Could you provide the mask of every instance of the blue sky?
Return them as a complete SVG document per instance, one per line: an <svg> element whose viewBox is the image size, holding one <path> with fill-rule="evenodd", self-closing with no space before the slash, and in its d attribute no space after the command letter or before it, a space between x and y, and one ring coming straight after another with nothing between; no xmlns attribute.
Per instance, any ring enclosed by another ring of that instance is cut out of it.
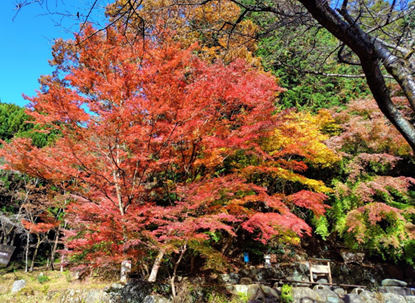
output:
<svg viewBox="0 0 415 303"><path fill-rule="evenodd" d="M0 49L0 98L2 103L14 103L20 106L28 105L28 101L23 99L22 93L31 96L35 95L35 90L39 88L38 78L42 75L52 73L52 68L48 65L48 60L51 59L51 48L53 44L53 40L60 37L67 39L74 37L69 31L76 31L79 27L79 22L76 17L76 13L80 11L80 17L87 15L91 2L87 0L49 0L48 7L35 4L24 7L12 21L16 13L14 0L0 0L0 36L1 40ZM74 18L65 17L63 20L63 27L56 24L61 21L62 17L55 14L45 14L49 11L53 12L57 11L72 14ZM102 11L97 8L92 14L96 19L102 17Z"/></svg>

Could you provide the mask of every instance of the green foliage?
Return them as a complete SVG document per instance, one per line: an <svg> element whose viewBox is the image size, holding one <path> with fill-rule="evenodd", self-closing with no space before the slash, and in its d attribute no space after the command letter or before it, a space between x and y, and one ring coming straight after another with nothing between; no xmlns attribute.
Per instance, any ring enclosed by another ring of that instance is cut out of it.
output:
<svg viewBox="0 0 415 303"><path fill-rule="evenodd" d="M249 298L247 293L239 292L238 291L238 295L239 301L237 302L244 303L248 302L248 300Z"/></svg>
<svg viewBox="0 0 415 303"><path fill-rule="evenodd" d="M323 216L316 217L314 216L312 220L312 222L314 226L314 233L315 233L321 236L323 240L326 240L326 237L330 235L329 227L329 223L327 219L327 217Z"/></svg>
<svg viewBox="0 0 415 303"><path fill-rule="evenodd" d="M281 289L281 301L284 302L288 303L289 302L293 302L292 287L292 286L285 284L284 284Z"/></svg>
<svg viewBox="0 0 415 303"><path fill-rule="evenodd" d="M208 303L225 303L229 302L229 301L228 297L224 294L220 293L208 293L206 297Z"/></svg>
<svg viewBox="0 0 415 303"><path fill-rule="evenodd" d="M57 137L57 131L51 133L45 132L37 125L34 125L31 121L34 120L25 113L25 109L16 105L12 104L0 103L0 139L7 141L9 141L13 138L17 137L24 138L28 138L32 139L32 144L37 147L41 148L53 142Z"/></svg>
<svg viewBox="0 0 415 303"><path fill-rule="evenodd" d="M50 281L50 278L47 276L43 274L39 274L41 275L38 275L37 279L40 284L46 283L46 282Z"/></svg>
<svg viewBox="0 0 415 303"><path fill-rule="evenodd" d="M339 172L332 182L334 190L331 200L331 208L328 212L328 217L334 229L351 249L366 249L370 252L395 261L404 260L410 264L414 263L409 253L413 249L415 200L410 191L415 179L405 176L401 166L414 166L407 160L410 155L409 147L381 113L373 100L358 100L350 103L348 107L333 115L342 128L343 132L331 138L328 143L333 146L344 155ZM315 221L315 226L325 234L324 224ZM406 165L399 165L402 161Z"/></svg>
<svg viewBox="0 0 415 303"><path fill-rule="evenodd" d="M354 75L363 73L355 66L339 64L328 50L336 49L337 41L327 30L318 28L310 29L296 27L292 29L287 28L283 31L274 33L260 40L257 55L262 57L265 69L271 71L279 80L279 85L288 90L280 95L280 104L283 109L293 107L315 111L322 108L329 108L346 103L352 99L370 94L364 78L349 78L329 75Z"/></svg>
<svg viewBox="0 0 415 303"><path fill-rule="evenodd" d="M25 114L25 110L17 105L11 104L0 103L0 138L4 140L9 140L13 138L17 133L21 133L26 132L32 128L32 125L25 122L29 120L29 117Z"/></svg>

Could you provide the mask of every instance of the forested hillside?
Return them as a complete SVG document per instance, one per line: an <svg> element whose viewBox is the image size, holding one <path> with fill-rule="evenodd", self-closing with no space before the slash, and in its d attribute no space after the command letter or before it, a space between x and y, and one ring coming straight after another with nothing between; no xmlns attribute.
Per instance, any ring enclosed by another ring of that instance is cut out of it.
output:
<svg viewBox="0 0 415 303"><path fill-rule="evenodd" d="M201 5L185 5L171 1L141 1L118 0L106 7L108 25L102 29L86 20L72 40L55 40L50 62L55 72L40 77L41 88L26 108L0 103L1 173L1 243L18 247L11 262L29 271L47 263L53 270L55 262L76 270L92 271L104 267L107 272L118 272L123 261L131 260L133 273L152 282L169 276L174 297L176 272L224 272L241 265L243 252L250 253L252 262L263 262L263 253L278 253L288 247L292 252L307 251L309 257L333 257L340 247L363 252L375 258L415 266L415 180L413 152L413 109L411 48L413 43L414 4L380 0L329 6L323 9L349 23L348 34L373 43L377 48L368 60L350 40L342 41L337 32L303 2L209 1ZM399 61L399 66L377 57L385 49ZM311 248L310 243L317 243L326 250L325 255L316 247ZM382 85L375 84L371 72L376 74ZM377 63L371 71L368 66L372 61Z"/></svg>

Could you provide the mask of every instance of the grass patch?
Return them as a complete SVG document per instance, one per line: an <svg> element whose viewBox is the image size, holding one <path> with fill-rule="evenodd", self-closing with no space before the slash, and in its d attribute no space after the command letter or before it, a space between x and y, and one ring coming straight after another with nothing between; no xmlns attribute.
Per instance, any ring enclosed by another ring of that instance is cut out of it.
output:
<svg viewBox="0 0 415 303"><path fill-rule="evenodd" d="M69 271L59 272L61 271L43 271L37 270L30 273L25 273L23 269L17 270L9 267L0 270L0 302L21 303L30 303L35 302L40 303L53 302L57 302L62 293L68 289L80 290L101 289L117 281L105 280L98 277L87 277L82 281L74 279ZM11 293L12 286L15 280L26 280L26 286L17 293Z"/></svg>

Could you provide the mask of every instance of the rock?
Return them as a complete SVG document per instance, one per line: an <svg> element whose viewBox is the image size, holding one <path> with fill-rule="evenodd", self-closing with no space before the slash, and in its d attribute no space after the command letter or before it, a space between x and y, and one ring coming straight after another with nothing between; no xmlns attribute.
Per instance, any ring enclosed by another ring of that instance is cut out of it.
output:
<svg viewBox="0 0 415 303"><path fill-rule="evenodd" d="M318 296L313 290L307 287L293 287L292 290L293 297L294 301L294 303L313 303L317 302Z"/></svg>
<svg viewBox="0 0 415 303"><path fill-rule="evenodd" d="M327 289L319 289L315 290L315 292L318 296L320 301L331 303L339 303L339 296L334 292L329 289L325 288Z"/></svg>
<svg viewBox="0 0 415 303"><path fill-rule="evenodd" d="M250 300L261 300L261 301L265 300L265 295L260 285L258 284L252 284L248 286L247 295L247 299Z"/></svg>
<svg viewBox="0 0 415 303"><path fill-rule="evenodd" d="M238 284L241 277L238 273L230 273L228 274L220 274L218 277L218 279L219 283L224 284Z"/></svg>
<svg viewBox="0 0 415 303"><path fill-rule="evenodd" d="M187 279L188 282L193 285L203 285L207 283L206 279L202 276L197 276L193 277L187 277L183 279ZM160 285L159 283L158 285Z"/></svg>
<svg viewBox="0 0 415 303"><path fill-rule="evenodd" d="M85 291L80 290L68 289L59 297L58 302L59 303L81 303L85 302L86 296L86 295Z"/></svg>
<svg viewBox="0 0 415 303"><path fill-rule="evenodd" d="M283 273L281 269L273 267L271 268L262 268L258 269L255 276L256 276L256 280L260 282L266 282L270 280L271 279L284 279L286 278L284 273Z"/></svg>
<svg viewBox="0 0 415 303"><path fill-rule="evenodd" d="M26 286L26 281L24 280L18 280L14 282L12 288L11 292L13 293L17 293L18 292L23 288Z"/></svg>
<svg viewBox="0 0 415 303"><path fill-rule="evenodd" d="M346 292L343 288L339 287L335 287L333 291L340 297L343 297L346 293Z"/></svg>
<svg viewBox="0 0 415 303"><path fill-rule="evenodd" d="M253 270L249 269L243 269L239 270L238 274L239 274L243 277L248 277L252 279L252 280L256 280L257 269Z"/></svg>
<svg viewBox="0 0 415 303"><path fill-rule="evenodd" d="M403 296L390 293L384 293L383 296L383 302L386 303L406 303L405 297Z"/></svg>
<svg viewBox="0 0 415 303"><path fill-rule="evenodd" d="M249 286L250 285L235 284L237 285L227 285L226 288L231 294L238 295L239 293L246 294L247 294Z"/></svg>
<svg viewBox="0 0 415 303"><path fill-rule="evenodd" d="M405 299L407 303L415 303L415 296L405 296Z"/></svg>
<svg viewBox="0 0 415 303"><path fill-rule="evenodd" d="M252 284L253 284L253 282L251 278L247 277L244 277L240 279L239 284L247 285Z"/></svg>
<svg viewBox="0 0 415 303"><path fill-rule="evenodd" d="M122 288L121 294L122 302L129 303L142 303L146 297L147 296L151 294L153 286L153 284L149 282L143 280L137 279L132 279L127 282L127 283L123 289Z"/></svg>
<svg viewBox="0 0 415 303"><path fill-rule="evenodd" d="M258 284L245 285L237 284L235 285L230 285L226 286L226 289L231 293L236 296L243 296L247 298L247 299L251 301L252 300L264 299L265 297L264 293L263 293Z"/></svg>
<svg viewBox="0 0 415 303"><path fill-rule="evenodd" d="M344 261L344 263L362 263L365 256L365 254L364 253L352 252L348 250L342 249L340 251L340 255L341 255Z"/></svg>
<svg viewBox="0 0 415 303"><path fill-rule="evenodd" d="M218 282L221 284L230 284L229 281L230 279L229 274L219 274L218 277Z"/></svg>
<svg viewBox="0 0 415 303"><path fill-rule="evenodd" d="M305 281L309 281L309 273L305 274L297 270L294 270L293 275L292 273L292 278L290 278L294 281L302 282Z"/></svg>
<svg viewBox="0 0 415 303"><path fill-rule="evenodd" d="M381 286L383 287L379 287L379 292L384 293L393 293L393 294L405 296L410 295L415 295L415 290L414 288L410 288L393 286Z"/></svg>
<svg viewBox="0 0 415 303"><path fill-rule="evenodd" d="M147 296L146 296L143 302L144 303L170 303L171 301L159 295L149 295Z"/></svg>
<svg viewBox="0 0 415 303"><path fill-rule="evenodd" d="M120 298L112 299L110 294L107 293L103 290L94 289L90 290L81 290L67 289L58 299L57 303L94 303L98 302L103 303L111 303L120 302Z"/></svg>
<svg viewBox="0 0 415 303"><path fill-rule="evenodd" d="M353 294L357 294L359 295L365 290L362 288L358 288L360 287L352 289L353 290L349 293Z"/></svg>
<svg viewBox="0 0 415 303"><path fill-rule="evenodd" d="M363 298L356 294L346 294L343 298L344 302L347 303L366 303L363 299Z"/></svg>
<svg viewBox="0 0 415 303"><path fill-rule="evenodd" d="M330 290L330 286L326 285L315 285L313 288L314 291L319 290L327 289Z"/></svg>
<svg viewBox="0 0 415 303"><path fill-rule="evenodd" d="M356 285L364 285L370 288L378 288L382 280L385 275L382 266L378 265L371 267L366 267L353 264L346 264L336 263L332 262L332 275L334 283Z"/></svg>
<svg viewBox="0 0 415 303"><path fill-rule="evenodd" d="M381 302L382 296L381 294L378 294L378 299L375 294L375 293L365 290L358 295L363 298L365 302L370 303L377 303Z"/></svg>
<svg viewBox="0 0 415 303"><path fill-rule="evenodd" d="M254 300L259 300L263 302L273 302L277 300L279 296L276 290L270 287L262 285L256 284L245 285L239 284L235 285L229 285L225 288L232 294L238 296L245 296L251 303L253 299Z"/></svg>
<svg viewBox="0 0 415 303"><path fill-rule="evenodd" d="M121 291L124 287L124 285L117 283L113 283L113 284L104 288L104 291L108 293L116 292L117 293L121 292Z"/></svg>
<svg viewBox="0 0 415 303"><path fill-rule="evenodd" d="M383 279L381 283L382 286L393 286L406 287L407 285L407 283L403 281L395 279Z"/></svg>
<svg viewBox="0 0 415 303"><path fill-rule="evenodd" d="M261 284L261 288L264 294L266 295L267 299L274 298L279 298L279 296L278 292L274 289L268 286L262 285Z"/></svg>
<svg viewBox="0 0 415 303"><path fill-rule="evenodd" d="M93 289L95 290L90 290L86 293L84 301L81 302L84 303L94 303L98 302L102 303L111 302L110 297L111 296L102 290L97 290Z"/></svg>
<svg viewBox="0 0 415 303"><path fill-rule="evenodd" d="M229 283L234 284L238 284L240 279L241 279L241 276L237 273L229 273Z"/></svg>

